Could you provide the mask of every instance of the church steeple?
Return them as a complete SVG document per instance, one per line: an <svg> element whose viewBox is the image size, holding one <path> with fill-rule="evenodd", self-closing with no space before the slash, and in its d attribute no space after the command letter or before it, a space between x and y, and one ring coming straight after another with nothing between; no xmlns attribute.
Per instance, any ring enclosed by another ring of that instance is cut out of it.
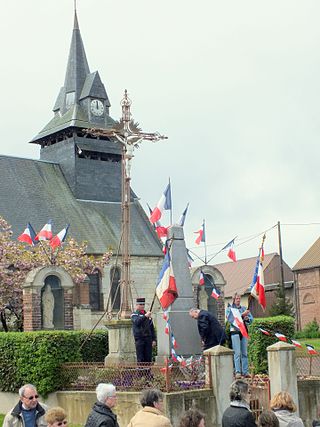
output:
<svg viewBox="0 0 320 427"><path fill-rule="evenodd" d="M42 147L54 144L56 136L61 140L61 132L65 132L68 128L68 135L71 129L77 128L100 127L110 127L114 122L109 115L109 110L110 104L107 93L99 75L98 71L91 73L87 59L80 31L76 8L75 6L74 15L74 22L71 42L65 76L64 85L60 90L59 94L53 107L54 117L36 137L30 142L41 144Z"/></svg>

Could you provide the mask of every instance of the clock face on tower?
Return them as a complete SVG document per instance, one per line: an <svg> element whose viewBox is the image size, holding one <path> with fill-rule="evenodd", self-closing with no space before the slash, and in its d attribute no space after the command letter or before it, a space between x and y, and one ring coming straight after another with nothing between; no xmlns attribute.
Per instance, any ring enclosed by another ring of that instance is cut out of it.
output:
<svg viewBox="0 0 320 427"><path fill-rule="evenodd" d="M100 116L103 114L104 110L104 106L102 102L99 100L95 99L91 101L90 105L90 109L93 115L94 114L96 116Z"/></svg>

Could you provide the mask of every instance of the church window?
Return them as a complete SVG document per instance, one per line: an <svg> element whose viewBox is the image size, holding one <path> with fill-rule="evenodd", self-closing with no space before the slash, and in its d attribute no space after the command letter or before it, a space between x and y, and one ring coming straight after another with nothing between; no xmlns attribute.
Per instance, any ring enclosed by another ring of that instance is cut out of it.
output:
<svg viewBox="0 0 320 427"><path fill-rule="evenodd" d="M66 94L66 107L67 109L71 107L74 103L75 99L75 92L70 92Z"/></svg>
<svg viewBox="0 0 320 427"><path fill-rule="evenodd" d="M64 329L64 302L63 289L61 286L61 282L59 278L55 275L50 275L45 278L43 289L42 287L41 292L41 301L43 301L44 295L46 289L50 288L50 292L53 298L52 304L53 306L52 321L54 329ZM42 311L42 320L44 313Z"/></svg>
<svg viewBox="0 0 320 427"><path fill-rule="evenodd" d="M110 273L111 293L111 303L112 309L117 311L120 310L120 286L121 272L119 267L112 267Z"/></svg>
<svg viewBox="0 0 320 427"><path fill-rule="evenodd" d="M90 281L89 284L89 300L91 308L94 311L99 311L103 310L103 295L101 292L101 274L98 270L92 274L88 275Z"/></svg>
<svg viewBox="0 0 320 427"><path fill-rule="evenodd" d="M315 300L312 294L308 293L303 297L303 304L311 304L315 303Z"/></svg>

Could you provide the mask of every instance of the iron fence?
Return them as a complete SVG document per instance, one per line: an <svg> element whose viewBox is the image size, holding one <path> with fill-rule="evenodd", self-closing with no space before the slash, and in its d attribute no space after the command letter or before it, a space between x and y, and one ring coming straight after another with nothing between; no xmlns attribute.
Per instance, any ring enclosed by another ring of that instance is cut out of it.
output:
<svg viewBox="0 0 320 427"><path fill-rule="evenodd" d="M320 379L320 353L312 355L305 352L299 352L297 351L296 355L296 359L297 375L298 379Z"/></svg>
<svg viewBox="0 0 320 427"><path fill-rule="evenodd" d="M250 408L257 422L259 416L263 410L269 409L270 399L270 381L268 376L264 375L256 375L252 377L252 378L248 380L249 385L251 394L250 399Z"/></svg>
<svg viewBox="0 0 320 427"><path fill-rule="evenodd" d="M125 363L114 365L106 366L102 363L66 363L61 366L61 375L62 389L67 390L94 390L98 384L102 382L111 383L115 385L119 391L139 391L145 388L157 388L165 392L196 389L210 388L211 386L209 379L212 375L206 375L206 371L210 369L210 358L204 357L200 357L184 363L166 363L162 365L158 364L133 364Z"/></svg>

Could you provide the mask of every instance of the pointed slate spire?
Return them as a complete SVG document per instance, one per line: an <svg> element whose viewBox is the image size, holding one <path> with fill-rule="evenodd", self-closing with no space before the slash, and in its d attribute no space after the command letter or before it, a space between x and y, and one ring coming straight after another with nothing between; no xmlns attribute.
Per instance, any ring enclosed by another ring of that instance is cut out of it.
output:
<svg viewBox="0 0 320 427"><path fill-rule="evenodd" d="M78 102L86 77L90 72L90 71L83 43L79 28L77 13L75 9L74 20L74 25L71 43L69 53L67 68L65 78L64 86L66 94L70 93L75 92L74 102Z"/></svg>

